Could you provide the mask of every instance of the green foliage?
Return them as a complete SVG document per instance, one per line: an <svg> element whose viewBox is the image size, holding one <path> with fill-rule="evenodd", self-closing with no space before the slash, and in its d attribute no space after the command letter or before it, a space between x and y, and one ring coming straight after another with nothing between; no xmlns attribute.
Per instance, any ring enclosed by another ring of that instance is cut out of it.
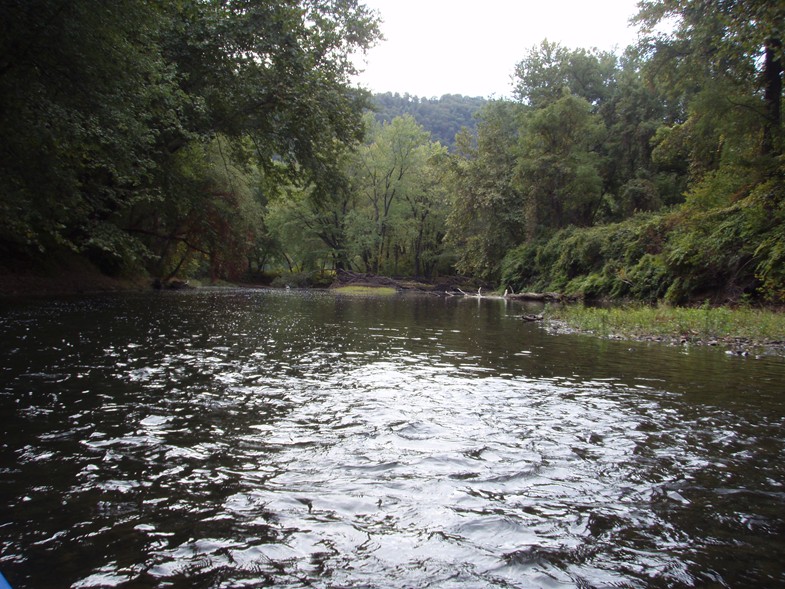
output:
<svg viewBox="0 0 785 589"><path fill-rule="evenodd" d="M783 35L782 24L785 20L785 8L782 3L757 0L749 2L737 0L707 4L698 0L650 0L642 4L638 19L650 35L644 44L650 57L646 71L648 77L673 99L685 104L686 123L691 128L689 145L694 173L698 174L718 163L729 149L738 151L738 145L756 146L757 155L768 156L781 154L783 145L781 107L782 95ZM670 34L655 33L656 27L663 21L669 21L673 28ZM731 158L736 159L742 154L734 153Z"/></svg>
<svg viewBox="0 0 785 589"><path fill-rule="evenodd" d="M451 195L451 210L447 220L446 242L457 254L456 266L459 272L493 280L498 279L501 260L509 249L521 241L525 231L525 220L522 215L524 207L524 197L516 182L516 167L519 138L518 120L522 110L520 106L506 101L496 101L488 104L480 115L478 134L475 141L467 131L458 136L458 152L444 162L448 168L447 182Z"/></svg>
<svg viewBox="0 0 785 589"><path fill-rule="evenodd" d="M785 223L785 209L783 202L785 187L781 178L772 178L739 195L738 191L732 194L738 201L728 207L686 212L683 221L669 237L668 262L681 279L681 289L672 293L675 300L705 292L718 292L734 297L756 294L774 302L781 301L785 282L782 270L782 247Z"/></svg>
<svg viewBox="0 0 785 589"><path fill-rule="evenodd" d="M476 147L466 138L452 163L452 189L456 199L448 224L448 241L458 251L458 270L492 279L509 274L509 267L500 268L498 260L513 248L524 251L528 243L537 242L570 225L588 227L604 222L623 220L641 211L655 211L679 199L683 184L676 169L654 163L650 142L667 111L657 93L647 89L640 76L640 64L630 51L622 61L609 54L569 50L546 41L533 49L517 68L517 94L523 104L491 103L480 114ZM540 270L525 272L538 277L534 283L564 286L581 272L561 266L571 266L561 255L549 255L550 248L543 248L538 255ZM543 279L546 259L559 266L548 271L555 279Z"/></svg>
<svg viewBox="0 0 785 589"><path fill-rule="evenodd" d="M125 230L139 238L153 254L150 266L155 275L165 278L175 274L187 275L186 270L203 267L211 279L224 278L237 278L246 270L248 257L261 231L262 210L252 188L258 174L252 167L241 167L230 154L235 147L224 137L218 136L209 141L201 142L193 141L170 156L162 178L168 197L162 202L143 203L132 208L123 220Z"/></svg>
<svg viewBox="0 0 785 589"><path fill-rule="evenodd" d="M123 1L99 6L91 2L52 3L32 0L28 2L5 2L0 9L0 21L4 22L0 63L0 132L4 138L0 146L0 195L3 204L2 239L8 249L43 250L65 246L79 251L93 230L102 230L118 210L156 195L148 180L155 165L158 117L156 106L175 88L152 42L157 32L156 12L147 5Z"/></svg>
<svg viewBox="0 0 785 589"><path fill-rule="evenodd" d="M145 262L153 273L183 271L199 256L213 278L236 276L247 263L247 254L265 231L253 188L258 173L282 183L284 170L289 182L327 184L340 177L339 155L363 137L361 114L368 105L368 96L349 85L355 70L349 55L367 48L380 36L373 13L354 0L331 3L246 1L113 2L28 0L0 4L3 35L0 39L0 134L0 249L9 255L40 254L64 247L88 254L108 270Z"/></svg>
<svg viewBox="0 0 785 589"><path fill-rule="evenodd" d="M755 182L754 172L748 167L735 165L726 165L706 173L699 182L694 184L686 195L686 202L689 208L693 208L705 211L729 206L742 197L746 195Z"/></svg>
<svg viewBox="0 0 785 589"><path fill-rule="evenodd" d="M639 215L621 223L585 228L567 228L542 239L524 244L510 251L504 259L502 281L516 289L558 290L589 298L629 298L646 301L665 300L672 303L683 303L710 298L717 302L755 297L772 302L781 302L785 293L785 274L783 270L785 212L781 203L782 186L779 180L769 180L739 202L724 208L697 209L693 208L654 215Z"/></svg>
<svg viewBox="0 0 785 589"><path fill-rule="evenodd" d="M755 278L760 282L759 291L766 300L781 303L785 302L785 200L782 196L784 190L781 182L772 181L759 187L753 198L759 199L757 217L751 228L755 236L753 256L755 263ZM776 199L773 203L771 197L776 195Z"/></svg>
<svg viewBox="0 0 785 589"><path fill-rule="evenodd" d="M617 72L617 58L611 53L582 49L570 50L557 43L552 43L545 40L538 46L532 47L525 58L517 65L515 74L516 80L515 92L518 99L524 103L536 109L544 108L561 99L565 93L580 97L595 107L607 99Z"/></svg>
<svg viewBox="0 0 785 589"><path fill-rule="evenodd" d="M387 94L375 96L377 115L361 116L371 106L370 95L351 86L353 52L365 50L380 37L373 13L355 0L326 3L302 0L288 2L248 1L109 2L28 0L0 3L0 133L0 252L10 258L45 256L61 248L83 254L109 273L135 272L143 267L158 276L205 274L214 280L284 270L297 285L330 268L394 274L425 274L455 271L522 289L557 290L590 298L618 297L686 303L698 300L785 300L785 138L782 115L784 9L780 2L751 1L644 0L638 17L648 37L620 56L544 42L528 51L515 69L515 101L490 101L451 95L431 99ZM670 22L669 33L656 32L662 22Z"/></svg>
<svg viewBox="0 0 785 589"><path fill-rule="evenodd" d="M326 266L331 258L331 253L328 247L319 237L319 216L314 208L313 189L302 189L295 186L291 186L271 199L266 208L265 219L272 243L265 264L276 270L284 270L292 274L300 272L309 273ZM298 283L290 281L289 286L304 286Z"/></svg>
<svg viewBox="0 0 785 589"><path fill-rule="evenodd" d="M601 55L570 51L546 42L531 51L518 67L518 98L529 107L520 123L519 182L526 197L527 239L509 250L502 265L502 281L517 288L554 289L591 298L620 297L686 303L700 299L781 301L785 292L783 213L782 121L779 105L782 99L782 8L764 2L710 4L691 1L652 0L641 4L641 19L650 33L664 19L675 17L673 34L653 34L636 52L628 51L618 70L603 70ZM605 134L591 141L586 119L574 115L603 117ZM586 98L583 108L564 102L569 96ZM606 80L603 92L596 83L575 86L578 80ZM640 211L663 211L652 216ZM570 133L571 125L583 131Z"/></svg>
<svg viewBox="0 0 785 589"><path fill-rule="evenodd" d="M567 93L543 108L529 112L524 119L520 155L517 166L517 181L525 198L525 212L530 239L545 228L560 228L570 224L590 225L600 204L602 195L601 161L596 148L602 140L605 130L601 118L591 113L591 105L584 99Z"/></svg>
<svg viewBox="0 0 785 589"><path fill-rule="evenodd" d="M429 134L408 114L382 124L369 120L369 136L366 144L359 149L352 163L351 180L357 195L357 204L348 219L347 231L352 237L354 258L363 271L372 272L429 274L433 271L434 258L439 255L443 221L445 214L445 198L440 186L440 176L435 166L444 153L443 146L429 140Z"/></svg>
<svg viewBox="0 0 785 589"><path fill-rule="evenodd" d="M364 272L432 275L443 253L442 241L446 202L437 161L445 152L440 145L429 140L427 132L410 116L397 117L389 123L379 123L367 116L368 134L365 144L341 160L347 182L324 186L314 184L304 189L292 186L270 200L267 206L266 224L279 249L275 257L284 260L290 271L312 269L328 265L337 269L356 268Z"/></svg>
<svg viewBox="0 0 785 589"><path fill-rule="evenodd" d="M418 124L431 134L431 140L441 143L451 151L455 149L455 137L464 127L471 133L476 133L476 114L487 102L485 98L457 95L445 95L438 98L428 98L388 92L374 95L374 107L376 119L379 123L391 122L394 118L409 114L414 117Z"/></svg>
<svg viewBox="0 0 785 589"><path fill-rule="evenodd" d="M521 245L510 252L504 259L502 281L516 290L562 291L568 294L592 299L625 297L653 301L662 297L673 279L663 259L662 248L669 221L668 215L641 215L625 222L582 229L571 227L554 233L549 237Z"/></svg>
<svg viewBox="0 0 785 589"><path fill-rule="evenodd" d="M100 223L89 231L89 237L83 246L83 250L87 257L91 261L104 273L111 276L125 274L132 275L140 273L153 255L146 246L127 232L110 223Z"/></svg>

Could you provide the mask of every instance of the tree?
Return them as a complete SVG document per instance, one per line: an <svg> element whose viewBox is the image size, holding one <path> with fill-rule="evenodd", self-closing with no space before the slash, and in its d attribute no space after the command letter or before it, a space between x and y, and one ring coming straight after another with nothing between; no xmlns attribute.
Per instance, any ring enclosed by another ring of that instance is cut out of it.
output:
<svg viewBox="0 0 785 589"><path fill-rule="evenodd" d="M415 276L431 276L439 263L444 249L443 242L445 235L445 223L448 212L448 201L445 184L446 182L445 149L433 147L421 172L420 181L414 189L405 193L404 198L408 207L409 221L405 225L408 229L413 272Z"/></svg>
<svg viewBox="0 0 785 589"><path fill-rule="evenodd" d="M520 135L519 121L524 108L520 105L506 101L492 101L480 112L476 142L467 131L459 135L457 153L449 158L448 184L451 192L451 211L447 220L446 242L457 252L456 266L459 272L471 274L486 279L498 279L502 257L524 238L523 195L514 177L518 159Z"/></svg>
<svg viewBox="0 0 785 589"><path fill-rule="evenodd" d="M291 272L297 267L303 270L315 270L317 265L324 266L329 265L336 270L349 269L351 253L347 228L348 218L356 205L357 197L349 181L350 171L343 169L341 175L334 177L332 183L315 183L305 187L290 185L269 200L267 207L266 222L277 243L277 257L284 258ZM340 162L347 167L352 155L346 154Z"/></svg>
<svg viewBox="0 0 785 589"><path fill-rule="evenodd" d="M428 181L426 169L430 160L442 152L441 145L429 141L429 134L419 126L411 115L405 115L381 124L369 119L369 139L360 149L353 164L353 184L358 195L358 207L352 216L352 235L360 257L367 271L377 273L385 269L395 272L399 270L402 257L408 253L412 238L408 231L413 221L417 227L416 233L424 239L425 225L433 205L433 184ZM423 243L415 244L414 266L420 266L422 261Z"/></svg>
<svg viewBox="0 0 785 589"><path fill-rule="evenodd" d="M159 131L164 126L159 106L178 95L176 85L155 45L159 24L157 10L149 4L122 0L109 4L83 1L61 2L34 1L4 1L0 7L3 30L0 64L0 131L4 139L0 146L0 226L3 244L8 251L33 253L54 247L84 248L93 234L111 235L111 230L98 231L116 212L143 200L159 197L159 190L148 181L155 170Z"/></svg>
<svg viewBox="0 0 785 589"><path fill-rule="evenodd" d="M428 274L433 270L441 252L441 242L446 205L438 171L438 160L444 153L444 148L428 139L428 134L410 116L398 117L386 125L375 122L372 115L367 115L368 135L366 142L353 153L347 153L338 161L344 173L331 183L314 182L306 187L291 186L273 198L267 207L266 222L291 270L313 269L314 264L329 262L335 270L358 268L367 272Z"/></svg>
<svg viewBox="0 0 785 589"><path fill-rule="evenodd" d="M149 248L153 274L166 280L189 267L195 268L204 267L213 281L219 277L237 279L247 268L248 257L261 235L263 225L262 208L254 188L260 181L260 172L252 166L239 166L239 156L232 157L231 146L224 137L217 135L210 143L193 142L171 155L162 184L168 197L154 207L145 204L129 208L122 224L128 233L142 237Z"/></svg>
<svg viewBox="0 0 785 589"><path fill-rule="evenodd" d="M664 160L686 159L689 163L689 187L686 195L685 220L671 238L668 262L679 279L681 297L703 288L717 288L717 282L750 293L756 292L771 300L783 300L785 277L781 271L785 258L781 242L785 225L782 103L783 49L782 45L785 4L761 0L745 1L650 0L642 3L638 18L648 33L649 62L645 71L650 82L666 89L671 100L682 103L684 117L657 131L654 158ZM666 33L655 30L665 19L672 23L672 30Z"/></svg>
<svg viewBox="0 0 785 589"><path fill-rule="evenodd" d="M697 175L718 165L717 159L701 166L698 158L710 158L712 153L739 150L739 144L725 145L729 131L749 131L751 125L757 135L755 145L758 154L770 160L783 152L783 135L781 109L783 64L783 33L782 24L785 20L785 7L782 3L763 0L744 1L738 0L702 2L695 0L648 0L642 3L638 20L649 34L648 43L651 60L649 75L656 81L670 88L671 95L679 93L686 105L701 99L701 109L692 108L685 123L691 140L699 150L692 153ZM706 127L713 127L718 131L712 134L713 149L699 149L697 142L708 139ZM665 20L674 23L671 33L657 32L656 27Z"/></svg>
<svg viewBox="0 0 785 589"><path fill-rule="evenodd" d="M615 84L617 59L613 53L582 49L570 50L558 44L543 40L539 46L532 47L524 59L517 64L515 71L515 97L524 104L536 109L545 107L561 99L566 91L575 96L582 97L596 110L609 98Z"/></svg>
<svg viewBox="0 0 785 589"><path fill-rule="evenodd" d="M608 130L600 150L602 155L601 172L603 180L603 201L595 221L620 221L642 211L655 211L666 205L672 205L682 201L688 164L684 156L654 159L655 138L665 125L672 124L680 119L683 111L655 86L647 83L643 73L646 63L635 48L628 48L621 59L615 77L616 81L611 93L598 110Z"/></svg>
<svg viewBox="0 0 785 589"><path fill-rule="evenodd" d="M529 112L525 118L525 133L522 137L520 157L517 166L520 188L525 197L524 213L527 227L527 237L532 240L544 228L561 228L568 225L587 226L591 224L601 203L603 183L600 173L601 156L597 153L606 132L600 116L591 113L591 105L585 100L566 91L562 97L549 105Z"/></svg>
<svg viewBox="0 0 785 589"><path fill-rule="evenodd" d="M283 268L291 273L313 271L324 265L331 257L331 252L317 233L319 221L312 207L313 202L307 189L291 186L268 204L266 211L266 220L276 245L271 261L277 264L275 269Z"/></svg>
<svg viewBox="0 0 785 589"><path fill-rule="evenodd" d="M197 169L184 163L202 150L212 150L219 135L231 168L246 168L252 160L270 176L284 177L280 168L285 164L288 182L325 184L342 173L334 156L363 138L362 112L368 105L368 95L351 87L352 53L369 47L379 36L375 16L356 0L335 1L193 0L170 2L73 0L69 2L7 0L0 7L3 30L0 64L0 131L7 140L0 147L0 206L2 245L8 252L33 252L66 246L107 260L138 258L145 246L155 250L179 224L194 228L193 216L201 212L216 219L217 208L191 208L191 195L171 187L192 183L210 185L210 166L200 168L207 176L198 181L190 175ZM228 199L225 206L243 215L242 207ZM185 216L175 222L171 216L179 211Z"/></svg>

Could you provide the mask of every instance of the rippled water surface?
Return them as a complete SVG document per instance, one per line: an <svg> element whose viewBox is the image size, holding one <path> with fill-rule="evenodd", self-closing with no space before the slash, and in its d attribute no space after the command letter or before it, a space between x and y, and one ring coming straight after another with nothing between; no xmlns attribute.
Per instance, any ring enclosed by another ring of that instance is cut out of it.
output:
<svg viewBox="0 0 785 589"><path fill-rule="evenodd" d="M785 366L782 360L728 357L720 351L610 342L583 336L551 335L520 318L526 308L505 302L430 298L345 298L328 293L208 290L5 303L0 310L0 412L0 569L16 589L56 587L311 587L324 588L583 587L772 587L785 585Z"/></svg>

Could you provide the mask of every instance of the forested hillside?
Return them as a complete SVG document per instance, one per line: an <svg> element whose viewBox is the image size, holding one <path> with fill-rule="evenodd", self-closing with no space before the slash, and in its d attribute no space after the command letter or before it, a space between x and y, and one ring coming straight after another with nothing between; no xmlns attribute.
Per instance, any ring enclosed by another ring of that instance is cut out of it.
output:
<svg viewBox="0 0 785 589"><path fill-rule="evenodd" d="M388 92L374 95L374 111L379 122L390 122L397 116L410 115L427 131L431 134L431 138L452 150L455 145L455 136L465 127L475 134L476 130L476 114L489 101L485 98L456 95L445 95L439 98L428 98Z"/></svg>
<svg viewBox="0 0 785 589"><path fill-rule="evenodd" d="M283 282L307 284L314 275L340 269L395 275L465 274L515 289L545 289L592 297L622 297L683 303L702 299L779 302L785 299L785 167L782 110L784 5L771 2L645 0L638 18L642 40L622 54L571 48L545 41L524 53L516 67L514 99L487 101L457 96L429 99L388 94L372 97L350 86L351 54L373 44L379 35L373 16L354 0L337 3L260 1L151 3L132 0L104 4L81 0L60 4L35 0L2 3L0 194L0 248L7 263L45 259L63 248L80 253L109 273L148 273L151 277L197 276L235 280L283 273Z"/></svg>

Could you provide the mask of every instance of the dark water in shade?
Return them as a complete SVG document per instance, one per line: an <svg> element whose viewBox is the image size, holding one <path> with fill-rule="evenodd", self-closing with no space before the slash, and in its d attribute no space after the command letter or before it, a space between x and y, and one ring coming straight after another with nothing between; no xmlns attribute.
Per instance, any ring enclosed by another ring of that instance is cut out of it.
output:
<svg viewBox="0 0 785 589"><path fill-rule="evenodd" d="M551 335L519 318L528 309L501 301L424 298L343 298L326 292L203 291L46 300L0 306L0 570L16 589L59 587L185 588L286 587L344 588L785 587L785 361L728 357L720 351L610 342L583 336Z"/></svg>

